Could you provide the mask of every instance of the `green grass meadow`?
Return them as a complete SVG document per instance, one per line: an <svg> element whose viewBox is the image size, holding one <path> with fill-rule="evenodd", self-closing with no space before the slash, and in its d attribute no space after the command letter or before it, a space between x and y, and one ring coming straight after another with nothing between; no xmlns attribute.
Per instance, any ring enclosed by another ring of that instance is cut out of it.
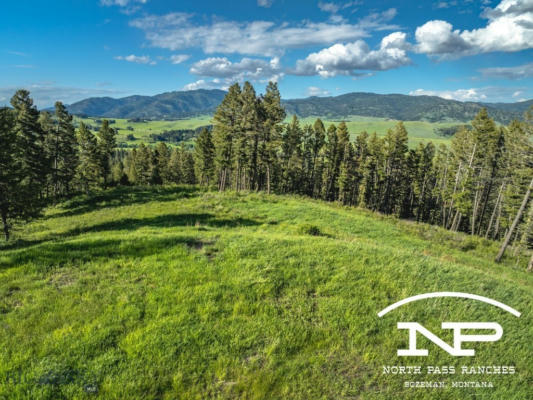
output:
<svg viewBox="0 0 533 400"><path fill-rule="evenodd" d="M296 197L259 194L205 192L190 186L162 188L118 188L89 197L78 197L47 210L43 217L15 231L13 242L0 245L0 399L438 399L527 400L533 398L532 318L533 278L509 258L499 265L492 262L498 243L451 233L435 227L398 220L358 209ZM451 344L452 336L439 329L442 321L496 321L505 329L502 340L492 343L465 343L463 347L476 349L475 357L452 357L426 339L418 339L430 351L429 357L396 357L396 349L407 347L408 332L396 330L397 321L417 321ZM514 375L455 376L406 376L382 374L382 365L511 365L517 367ZM485 303L461 299L433 299L411 303L378 318L379 310L408 296L435 291L458 291L491 297L523 312L520 318ZM491 381L495 388L404 389L404 380Z"/></svg>
<svg viewBox="0 0 533 400"><path fill-rule="evenodd" d="M212 124L212 116L204 115L192 118L177 120L159 120L140 122L130 122L126 119L112 119L116 122L110 126L118 129L117 140L119 144L126 145L130 147L138 146L141 142L155 144L150 135L170 130L193 129L203 126ZM422 121L406 121L404 123L409 134L409 140L410 146L415 147L421 142L427 143L431 141L437 146L441 144L449 144L450 138L437 135L434 129L445 128L461 124L461 122L444 122L434 123ZM354 139L361 131L366 131L370 134L375 132L380 136L384 136L388 130L394 127L399 121L381 118L352 116L344 120L347 124L349 131ZM102 118L75 118L78 122L82 121L87 124L95 127L99 125L96 121ZM300 120L302 126L306 124L313 124L318 117L308 117ZM330 120L322 118L326 126L339 123L343 120ZM127 140L129 134L133 134L136 140ZM192 146L192 140L185 143ZM290 121L291 117L287 117L286 122ZM133 130L127 130L128 126Z"/></svg>
<svg viewBox="0 0 533 400"><path fill-rule="evenodd" d="M176 120L158 120L139 122L128 121L128 119L108 118L115 121L110 127L118 129L117 141L119 145L127 145L131 147L136 146L143 142L153 144L154 142L150 136L152 134L157 134L171 130L194 129L203 126L211 124L212 117L206 115L192 118ZM101 120L104 118L80 118L76 117L77 122L82 121L87 124L95 127L99 126L96 120ZM131 133L135 138L135 140L128 140L127 137ZM131 130L127 129L129 127L133 128Z"/></svg>
<svg viewBox="0 0 533 400"><path fill-rule="evenodd" d="M409 134L409 143L411 147L415 147L421 142L427 143L431 141L437 146L441 144L449 144L451 137L443 137L435 133L435 129L442 128L446 128L463 124L462 122L438 122L434 123L425 121L404 121L404 124ZM399 121L384 118L357 116L352 116L345 119L349 131L352 135L352 139L362 131L366 131L370 134L376 132L380 137L385 136L388 130L393 128ZM309 124L313 124L317 117L308 117L301 120L301 125ZM332 123L337 124L344 120L331 120L323 119L326 127Z"/></svg>

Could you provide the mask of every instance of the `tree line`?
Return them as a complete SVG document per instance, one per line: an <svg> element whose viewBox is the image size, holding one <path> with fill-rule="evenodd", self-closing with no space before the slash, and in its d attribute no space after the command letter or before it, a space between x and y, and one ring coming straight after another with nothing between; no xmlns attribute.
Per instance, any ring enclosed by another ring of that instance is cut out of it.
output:
<svg viewBox="0 0 533 400"><path fill-rule="evenodd" d="M450 146L421 143L413 149L408 146L408 132L401 121L383 137L362 132L352 140L345 122L326 126L319 118L311 125L302 126L295 115L288 124L283 123L286 116L276 84L269 83L263 96L257 96L252 85L247 82L241 87L237 84L232 85L213 117L213 132L203 132L198 138L195 150L200 184L217 186L219 190L247 190L297 194L364 208L398 217L441 226L446 229L504 241L497 262L509 244L513 243L515 252L533 246L533 203L530 199L533 186L533 110L527 113L523 121L513 121L507 126L498 126L482 108L470 124L462 127L452 138ZM533 269L533 256L528 267Z"/></svg>
<svg viewBox="0 0 533 400"><path fill-rule="evenodd" d="M297 194L364 208L399 217L441 226L446 229L503 241L501 255L510 244L516 251L533 246L533 203L530 199L533 186L533 112L527 113L524 121L513 121L507 126L498 126L483 108L470 124L463 127L452 138L450 146L421 143L413 149L408 146L408 133L401 121L383 137L363 131L352 139L345 122L326 126L319 118L311 125L302 125L295 115L288 124L277 85L269 82L264 95L257 95L252 85L247 82L242 86L233 84L214 114L212 129L203 129L198 135L193 149L174 147L159 142L154 148L141 144L133 150L116 149L116 133L105 119L95 136L83 123L76 130L72 120L61 103L56 103L55 116L36 110L27 91L17 91L11 102L13 108L0 111L0 141L8 144L0 146L0 210L7 239L10 219L34 216L47 201L78 192L84 192L119 184L157 185L178 183L197 184L219 190L256 191Z"/></svg>
<svg viewBox="0 0 533 400"><path fill-rule="evenodd" d="M172 149L161 143L153 150L143 144L129 152L117 149L116 131L112 129L108 120L102 120L99 128L95 134L83 122L76 128L72 117L61 102L56 102L54 113L37 110L28 91L19 89L11 99L11 107L0 108L0 214L5 240L9 240L14 221L31 219L39 215L44 206L77 193L86 193L116 185L137 184L147 184L196 183L193 153L185 148Z"/></svg>

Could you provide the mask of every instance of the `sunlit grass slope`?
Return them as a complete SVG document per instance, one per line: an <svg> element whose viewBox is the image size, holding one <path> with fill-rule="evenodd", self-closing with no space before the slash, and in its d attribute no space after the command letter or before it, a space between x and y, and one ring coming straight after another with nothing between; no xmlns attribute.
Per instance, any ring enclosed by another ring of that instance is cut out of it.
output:
<svg viewBox="0 0 533 400"><path fill-rule="evenodd" d="M187 187L156 189L116 189L90 198L80 197L48 210L45 216L16 232L14 242L0 246L0 398L17 399L345 399L532 399L532 333L533 276L516 267L511 259L498 266L491 261L497 247L495 243L445 232L438 228L401 221L364 211L296 197L270 196L260 194L208 193ZM442 321L496 321L504 327L504 337L496 343L464 343L476 349L476 357L452 357L425 339L418 340L430 350L430 357L398 358L395 350L407 347L407 332L396 330L397 321L417 321L449 342L453 339L439 328ZM382 374L382 365L515 365L515 375L487 376L392 376ZM408 304L378 319L377 311L408 296L434 291L460 291L491 297L522 311L520 318L484 303L460 299L435 299ZM403 380L492 381L493 389L403 389Z"/></svg>
<svg viewBox="0 0 533 400"><path fill-rule="evenodd" d="M115 122L110 126L118 130L117 141L120 144L125 144L129 146L134 146L138 145L142 142L147 143L155 143L150 135L155 134L159 134L166 131L176 130L195 129L201 126L210 125L212 117L206 115L187 119L173 120L135 121L130 121L126 119L119 119L109 118ZM77 121L82 121L87 124L95 127L99 126L98 120L102 120L104 118L76 118ZM133 135L135 140L128 139L128 135Z"/></svg>
<svg viewBox="0 0 533 400"><path fill-rule="evenodd" d="M449 144L451 137L444 137L437 134L436 130L440 128L449 128L455 126L465 124L462 122L439 122L415 121L405 121L404 124L409 134L409 143L411 147L415 147L421 142L427 143L431 140L437 147L441 144ZM390 119L373 117L357 116L352 116L345 119L349 131L352 135L352 139L363 130L370 134L375 132L381 137L385 136L388 130L394 128L398 121ZM311 124L317 119L314 117L307 117L302 120L302 124ZM330 123L338 124L342 120L330 120L324 119L327 128Z"/></svg>

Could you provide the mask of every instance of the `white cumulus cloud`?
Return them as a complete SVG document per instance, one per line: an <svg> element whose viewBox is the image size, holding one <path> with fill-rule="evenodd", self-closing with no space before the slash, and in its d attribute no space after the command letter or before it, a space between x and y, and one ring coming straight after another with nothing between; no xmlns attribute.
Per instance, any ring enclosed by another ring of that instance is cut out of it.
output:
<svg viewBox="0 0 533 400"><path fill-rule="evenodd" d="M418 96L422 95L431 96L437 96L442 98L451 100L468 101L473 101L486 100L487 96L478 89L471 88L469 89L459 89L454 91L450 90L439 91L419 89L409 92L410 95L414 95Z"/></svg>
<svg viewBox="0 0 533 400"><path fill-rule="evenodd" d="M199 47L207 54L216 53L258 55L271 57L283 54L286 50L317 45L321 45L343 41L351 41L368 36L370 31L392 29L399 28L389 22L396 14L396 9L391 9L378 13L373 13L361 19L354 24L345 21L337 22L312 22L307 20L300 23L285 23L277 24L273 22L260 20L249 22L223 21L214 18L212 23L204 24L192 22L192 15L181 13L172 13L160 16L150 15L132 20L130 25L144 31L147 39L152 46L167 49L174 51L189 48Z"/></svg>
<svg viewBox="0 0 533 400"><path fill-rule="evenodd" d="M344 44L339 43L315 53L311 53L303 60L298 60L296 68L293 72L298 75L319 75L324 78L340 75L346 75L359 76L361 70L370 70L374 71L387 70L410 64L412 62L407 55L407 51L410 46L406 41L406 34L402 32L394 32L383 38L379 48L375 50L370 49L368 45L363 41L359 40L352 43Z"/></svg>
<svg viewBox="0 0 533 400"><path fill-rule="evenodd" d="M193 74L206 77L213 77L224 78L234 80L255 79L269 79L282 73L279 58L275 57L269 61L258 59L244 58L238 62L232 62L225 57L212 57L196 62L189 71Z"/></svg>
<svg viewBox="0 0 533 400"><path fill-rule="evenodd" d="M229 86L227 83L223 82L220 79L206 80L201 79L194 82L187 84L182 89L188 91L190 90L209 89L216 89L227 90Z"/></svg>
<svg viewBox="0 0 533 400"><path fill-rule="evenodd" d="M503 0L494 9L486 8L482 15L488 22L486 26L478 29L462 31L453 27L449 22L440 20L432 20L417 28L415 34L417 43L416 51L427 54L441 59L454 58L463 56L496 51L512 52L533 48L533 0Z"/></svg>
<svg viewBox="0 0 533 400"><path fill-rule="evenodd" d="M458 89L454 90L430 90L420 89L414 90L409 93L411 95L418 95L437 96L445 99L462 101L487 102L503 102L516 101L516 97L527 93L531 94L531 90L526 88L506 87L500 87L491 86L487 87Z"/></svg>

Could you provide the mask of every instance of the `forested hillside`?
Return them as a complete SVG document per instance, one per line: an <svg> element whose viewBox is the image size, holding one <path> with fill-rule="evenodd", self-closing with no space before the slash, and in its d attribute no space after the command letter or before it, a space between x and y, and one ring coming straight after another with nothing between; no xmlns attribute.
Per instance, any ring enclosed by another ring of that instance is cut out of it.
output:
<svg viewBox="0 0 533 400"><path fill-rule="evenodd" d="M371 93L351 93L333 97L315 97L281 101L288 115L296 115L302 118L310 116L334 119L343 119L352 116L363 116L408 121L450 122L469 122L484 107L488 109L493 119L498 122L507 124L513 119L521 119L524 113L531 105L533 100L515 103L492 103L461 102L433 96L412 96L397 94L384 95ZM182 118L206 114L212 114L225 95L222 90L199 90L184 92L170 92L154 96L132 96L119 99L105 98L89 98L66 107L71 114L87 116L117 118L166 119Z"/></svg>
<svg viewBox="0 0 533 400"><path fill-rule="evenodd" d="M182 118L204 114L212 113L216 108L226 93L220 90L194 90L196 91L174 92L170 92L161 94L154 96L133 96L117 99L107 97L101 98L90 98L73 104L67 107L68 111L72 114L88 116L123 118L162 119Z"/></svg>
<svg viewBox="0 0 533 400"><path fill-rule="evenodd" d="M410 96L398 94L381 95L372 93L351 93L333 97L318 97L303 99L297 99L284 101L284 106L289 114L295 114L302 117L311 116L321 116L333 118L341 118L353 115L379 117L407 121L413 121L424 120L432 122L447 121L446 120L467 122L474 118L477 113L484 107L488 109L493 119L501 123L508 123L513 119L521 119L525 110L531 105L531 101L520 103L482 104L474 102L464 102L449 100L434 96Z"/></svg>

